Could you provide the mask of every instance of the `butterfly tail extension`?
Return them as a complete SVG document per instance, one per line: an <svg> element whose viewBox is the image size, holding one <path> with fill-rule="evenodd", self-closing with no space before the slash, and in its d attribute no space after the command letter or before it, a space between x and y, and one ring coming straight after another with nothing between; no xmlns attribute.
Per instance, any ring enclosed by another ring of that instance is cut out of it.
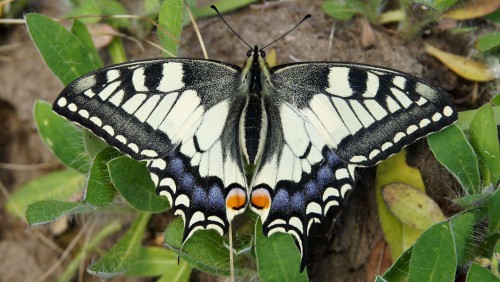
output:
<svg viewBox="0 0 500 282"><path fill-rule="evenodd" d="M308 241L312 225L323 221L329 211L339 211L342 204L349 191L352 189L354 180L353 167L344 163L329 149L325 146L322 153L324 160L318 164L313 165L309 174L304 174L299 183L286 180L279 181L274 188L261 184L254 187L251 196L252 209L260 215L263 223L263 233L268 237L277 232L287 233L293 235L300 251L302 259L300 271L304 269L309 248Z"/></svg>

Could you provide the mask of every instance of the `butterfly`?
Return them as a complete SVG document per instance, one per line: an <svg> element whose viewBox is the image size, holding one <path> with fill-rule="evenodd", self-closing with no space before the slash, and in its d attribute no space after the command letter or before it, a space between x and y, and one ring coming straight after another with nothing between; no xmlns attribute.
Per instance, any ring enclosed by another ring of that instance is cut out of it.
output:
<svg viewBox="0 0 500 282"><path fill-rule="evenodd" d="M304 258L308 251L308 239L312 225L323 221L328 212L339 208L354 184L354 168L373 166L420 138L444 128L456 121L458 113L443 91L414 76L391 69L367 65L341 62L302 62L269 67L263 50L256 46L249 49L244 67L213 60L178 58L143 60L106 67L79 78L67 86L55 100L53 110L58 114L88 129L107 143L136 160L145 161L158 194L167 198L176 215L181 216L184 222L183 243L199 230L212 229L223 235L228 231L229 223L249 206L260 216L266 237L278 232L289 233L294 237L302 257L301 271L305 268ZM244 165L255 166L255 174L247 178Z"/></svg>

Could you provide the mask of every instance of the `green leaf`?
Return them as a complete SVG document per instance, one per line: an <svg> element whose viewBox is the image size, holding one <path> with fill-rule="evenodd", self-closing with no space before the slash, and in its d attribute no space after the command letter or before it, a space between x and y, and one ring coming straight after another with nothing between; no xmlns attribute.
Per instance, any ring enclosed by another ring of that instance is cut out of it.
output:
<svg viewBox="0 0 500 282"><path fill-rule="evenodd" d="M130 276L139 276L146 277L161 276L168 277L172 281L188 281L189 279L192 268L184 261L178 264L178 255L170 250L164 248L152 247L141 247L139 254L132 267L125 273Z"/></svg>
<svg viewBox="0 0 500 282"><path fill-rule="evenodd" d="M100 67L95 61L89 61L89 57L92 56L79 38L65 29L62 25L43 15L30 13L25 16L29 33L38 50L41 54L45 62L58 78L66 85L78 78Z"/></svg>
<svg viewBox="0 0 500 282"><path fill-rule="evenodd" d="M498 132L493 111L491 104L485 104L478 110L471 123L470 130L470 137L472 146L479 156L479 167L483 179L483 183L485 186L491 183L496 184L500 179L500 148Z"/></svg>
<svg viewBox="0 0 500 282"><path fill-rule="evenodd" d="M455 248L457 255L457 263L460 265L466 265L474 258L471 256L475 255L470 251L475 248L474 235L474 226L476 222L476 215L470 211L466 213L460 214L454 217L450 221L454 240L455 244Z"/></svg>
<svg viewBox="0 0 500 282"><path fill-rule="evenodd" d="M470 125L472 121L479 109L477 109L473 110L463 111L458 113L459 117L457 122L455 123L460 129L464 131L468 131L470 129ZM500 94L499 94L490 101L497 106L493 107L493 110L495 118L495 123L500 126L500 105Z"/></svg>
<svg viewBox="0 0 500 282"><path fill-rule="evenodd" d="M158 34L161 46L167 51L163 55L167 57L174 57L177 53L177 47L179 42L182 29L183 15L183 0L165 0L162 4L160 10L158 20L158 24L162 27L158 30Z"/></svg>
<svg viewBox="0 0 500 282"><path fill-rule="evenodd" d="M71 18L80 18L80 22L81 21L85 23L94 23L99 21L101 13L101 10L97 2L93 0L88 0L84 1L81 1L77 6L72 8L70 12L66 15L66 17Z"/></svg>
<svg viewBox="0 0 500 282"><path fill-rule="evenodd" d="M408 277L410 260L412 255L413 247L410 247L403 253L401 255L397 260L396 262L392 264L390 268L384 273L383 278L388 281L395 282L406 282Z"/></svg>
<svg viewBox="0 0 500 282"><path fill-rule="evenodd" d="M6 205L6 210L13 215L23 218L27 207L34 202L46 200L57 200L66 201L75 195L79 191L81 191L85 181L85 177L80 173L68 170L62 170L60 171L52 172L29 182L25 184L12 194Z"/></svg>
<svg viewBox="0 0 500 282"><path fill-rule="evenodd" d="M491 100L492 103L497 106L500 106L500 94L498 94L494 96ZM498 112L497 112L494 114L500 118L500 114L498 114L500 111ZM496 123L497 125L500 124L500 121L496 120ZM500 107L494 107L494 111L496 109L499 109Z"/></svg>
<svg viewBox="0 0 500 282"><path fill-rule="evenodd" d="M103 64L97 51L94 45L92 38L85 25L81 21L75 20L74 21L71 29L71 33L78 37L86 50L86 55L88 55L88 61L90 61L92 65L103 67Z"/></svg>
<svg viewBox="0 0 500 282"><path fill-rule="evenodd" d="M488 51L499 46L500 46L500 32L491 32L483 34L478 38L477 45L478 49L482 52Z"/></svg>
<svg viewBox="0 0 500 282"><path fill-rule="evenodd" d="M119 231L121 227L120 223L117 221L112 221L103 226L95 235L94 233L88 242L85 239L83 247L75 254L77 255L72 255L73 258L69 264L65 265L63 274L58 278L58 282L69 282L74 280L75 274L80 268L83 260L88 259L88 254L92 252L103 241L109 236Z"/></svg>
<svg viewBox="0 0 500 282"><path fill-rule="evenodd" d="M97 154L106 148L109 147L103 140L95 135L89 130L84 129L83 132L84 146L87 153L90 159L94 159Z"/></svg>
<svg viewBox="0 0 500 282"><path fill-rule="evenodd" d="M128 157L122 156L108 162L108 167L113 184L116 188L129 204L139 211L152 212L160 212L169 208L169 204L167 199L156 194L154 184L146 168L145 164L131 159Z"/></svg>
<svg viewBox="0 0 500 282"><path fill-rule="evenodd" d="M165 270L165 273L155 282L186 282L190 281L191 271L192 273L192 268L188 263L183 260L181 260L178 266L178 268L175 275L172 275L172 271L169 269Z"/></svg>
<svg viewBox="0 0 500 282"><path fill-rule="evenodd" d="M83 132L65 119L55 114L51 109L51 105L46 102L38 100L35 105L34 110L34 116L37 127L42 140L57 158L66 166L82 173L87 173L90 168L90 159L85 150L83 142Z"/></svg>
<svg viewBox="0 0 500 282"><path fill-rule="evenodd" d="M89 173L85 199L86 202L94 206L105 206L111 203L116 195L116 191L111 181L107 165L107 162L122 155L115 149L110 147L107 147L95 156L92 166Z"/></svg>
<svg viewBox="0 0 500 282"><path fill-rule="evenodd" d="M480 190L481 184L479 173L478 161L474 152L471 146L467 140L463 132L455 125L452 125L436 133L429 135L427 139L431 149L437 160L455 176L468 194L475 194Z"/></svg>
<svg viewBox="0 0 500 282"><path fill-rule="evenodd" d="M184 230L184 224L180 218L175 218L165 231L165 241L166 245L178 252L180 248L181 258L188 262L192 266L203 271L218 275L224 275L228 276L230 274L229 251L225 244L224 238L214 230L201 230L194 233L184 244L181 249L182 238ZM249 272L248 263L243 260L241 256L236 255L234 258L235 272L237 276Z"/></svg>
<svg viewBox="0 0 500 282"><path fill-rule="evenodd" d="M467 275L466 282L488 281L490 282L499 281L500 281L500 279L494 275L491 271L484 267L476 263L473 263L470 267L468 272Z"/></svg>
<svg viewBox="0 0 500 282"><path fill-rule="evenodd" d="M30 226L34 226L54 221L55 220L62 216L75 214L88 213L95 211L95 208L90 205L85 204L80 202L64 202L53 200L47 200L45 201L39 201L29 205L26 211L26 220Z"/></svg>
<svg viewBox="0 0 500 282"><path fill-rule="evenodd" d="M144 236L146 226L150 218L151 214L147 213L140 213L124 236L103 256L97 262L92 264L87 270L90 274L106 279L121 275L131 268L139 256L143 236Z"/></svg>
<svg viewBox="0 0 500 282"><path fill-rule="evenodd" d="M347 4L342 2L338 2L330 0L331 1L325 1L322 6L322 10L328 15L336 19L343 20L348 20L352 18L356 13L357 11L351 7Z"/></svg>
<svg viewBox="0 0 500 282"><path fill-rule="evenodd" d="M451 224L447 221L433 226L423 233L419 239L415 243L410 263L409 282L423 281L435 282L454 281L457 264L457 258Z"/></svg>
<svg viewBox="0 0 500 282"><path fill-rule="evenodd" d="M454 5L457 1L458 0L413 0L413 2L422 4L430 7L437 10L437 11L442 12Z"/></svg>
<svg viewBox="0 0 500 282"><path fill-rule="evenodd" d="M309 281L307 274L307 270L301 273L299 272L300 268L301 258L300 254L291 235L290 234L276 233L272 235L268 238L264 236L262 229L262 224L260 219L256 221L255 230L255 254L256 254L258 270L261 281Z"/></svg>
<svg viewBox="0 0 500 282"><path fill-rule="evenodd" d="M126 9L119 1L115 0L100 0L96 1L102 13L102 15L108 16L117 15L126 15L130 13L126 10ZM130 25L127 19L122 19L112 18L108 20L110 24L116 28L126 28Z"/></svg>
<svg viewBox="0 0 500 282"><path fill-rule="evenodd" d="M489 230L491 233L500 231L500 188L497 188L496 190L490 198L489 201L488 205L489 223Z"/></svg>

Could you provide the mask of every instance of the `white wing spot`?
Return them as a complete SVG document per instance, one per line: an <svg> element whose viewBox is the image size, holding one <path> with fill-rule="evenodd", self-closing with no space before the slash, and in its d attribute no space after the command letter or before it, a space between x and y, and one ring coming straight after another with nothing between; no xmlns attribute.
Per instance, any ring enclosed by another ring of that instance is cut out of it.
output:
<svg viewBox="0 0 500 282"><path fill-rule="evenodd" d="M402 132L398 132L394 137L394 143L398 143L400 140L406 136L407 135Z"/></svg>
<svg viewBox="0 0 500 282"><path fill-rule="evenodd" d="M111 81L115 80L120 77L120 71L117 69L111 69L113 70L109 70L106 75L107 75L107 82L111 82Z"/></svg>
<svg viewBox="0 0 500 282"><path fill-rule="evenodd" d="M402 104L404 108L408 108L412 103L412 102L407 96L407 95L398 89L396 88L392 88L390 89L395 98Z"/></svg>
<svg viewBox="0 0 500 282"><path fill-rule="evenodd" d="M402 108L399 105L392 97L388 96L387 96L386 100L387 104L387 106L390 112L393 113L397 111Z"/></svg>
<svg viewBox="0 0 500 282"><path fill-rule="evenodd" d="M443 111L443 114L448 117L452 115L453 113L453 111L451 107L447 106L446 106Z"/></svg>
<svg viewBox="0 0 500 282"><path fill-rule="evenodd" d="M89 117L89 112L87 110L81 109L83 110L78 111L79 115L83 117L88 119Z"/></svg>
<svg viewBox="0 0 500 282"><path fill-rule="evenodd" d="M422 128L430 124L431 123L429 119L422 119L419 124L420 128Z"/></svg>
<svg viewBox="0 0 500 282"><path fill-rule="evenodd" d="M77 110L77 106L73 103L72 103L68 105L68 109L73 112L75 112Z"/></svg>
<svg viewBox="0 0 500 282"><path fill-rule="evenodd" d="M308 204L306 210L306 214L308 214L315 213L320 215L322 214L322 210L321 206L317 203L316 202L312 202Z"/></svg>
<svg viewBox="0 0 500 282"><path fill-rule="evenodd" d="M339 196L339 190L332 187L328 187L324 192L322 198L323 201L325 201L330 197L332 196L337 197Z"/></svg>
<svg viewBox="0 0 500 282"><path fill-rule="evenodd" d="M290 217L289 224L295 227L300 231L304 230L303 229L303 225L299 218L297 217L292 217L291 219Z"/></svg>
<svg viewBox="0 0 500 282"><path fill-rule="evenodd" d="M121 104L124 97L124 93L126 93L122 90L120 90L116 92L109 100L113 105L118 106Z"/></svg>
<svg viewBox="0 0 500 282"><path fill-rule="evenodd" d="M388 142L384 143L381 147L382 151L384 151L393 146L394 145L390 142Z"/></svg>
<svg viewBox="0 0 500 282"><path fill-rule="evenodd" d="M87 89L89 90L86 90L83 94L88 97L91 98L95 96L95 91L94 93L92 89Z"/></svg>
<svg viewBox="0 0 500 282"><path fill-rule="evenodd" d="M173 203L172 196L168 191L164 190L162 190L159 195L162 196L168 197L167 198L167 199L170 205L174 204Z"/></svg>
<svg viewBox="0 0 500 282"><path fill-rule="evenodd" d="M102 127L104 131L105 130L109 135L113 136L114 134L114 130L111 126L107 125L106 125Z"/></svg>
<svg viewBox="0 0 500 282"><path fill-rule="evenodd" d="M150 173L150 177L152 180L156 188L157 185L158 187L158 183L159 179L158 175L154 174L155 173Z"/></svg>
<svg viewBox="0 0 500 282"><path fill-rule="evenodd" d="M134 87L135 90L139 92L145 92L149 90L145 85L145 77L144 73L145 69L142 67L135 69L132 76L132 83Z"/></svg>
<svg viewBox="0 0 500 282"><path fill-rule="evenodd" d="M366 89L365 93L362 94L363 97L368 98L374 98L376 95L378 91L379 85L379 80L378 76L370 72L367 72L367 78Z"/></svg>
<svg viewBox="0 0 500 282"><path fill-rule="evenodd" d="M67 99L65 97L61 97L58 101L57 104L58 106L63 107L67 105Z"/></svg>
<svg viewBox="0 0 500 282"><path fill-rule="evenodd" d="M99 118L95 116L94 116L90 118L90 121L94 123L96 125L100 127L102 126L102 120Z"/></svg>
<svg viewBox="0 0 500 282"><path fill-rule="evenodd" d="M117 81L108 85L100 92L98 96L104 101L105 101L113 94L120 84L121 83Z"/></svg>
<svg viewBox="0 0 500 282"><path fill-rule="evenodd" d="M400 88L401 89L405 89L406 83L406 79L404 77L400 76L395 76L392 81L394 85Z"/></svg>
<svg viewBox="0 0 500 282"><path fill-rule="evenodd" d="M387 113L378 102L372 99L370 99L364 101L365 106L366 106L372 115L373 116L378 120L380 120L386 116L388 114Z"/></svg>
<svg viewBox="0 0 500 282"><path fill-rule="evenodd" d="M335 176L337 180L338 180L342 179L347 178L349 177L349 173L348 173L347 169L343 168L341 169L339 169L335 171Z"/></svg>
<svg viewBox="0 0 500 282"><path fill-rule="evenodd" d="M420 96L419 100L416 101L416 104L420 106L424 105L427 101L425 98L421 97Z"/></svg>
<svg viewBox="0 0 500 282"><path fill-rule="evenodd" d="M189 225L189 227L193 226L194 224L198 222L206 220L205 219L205 215L200 211L196 211L191 218Z"/></svg>
<svg viewBox="0 0 500 282"><path fill-rule="evenodd" d="M371 159L375 158L380 152L378 149L373 150L371 153L370 151L369 158Z"/></svg>
<svg viewBox="0 0 500 282"><path fill-rule="evenodd" d="M409 125L406 131L407 134L409 135L416 131L417 129L418 131L418 126L414 125L410 125L410 127Z"/></svg>
<svg viewBox="0 0 500 282"><path fill-rule="evenodd" d="M141 151L141 154L148 157L157 157L158 155L155 151L151 150L145 150Z"/></svg>
<svg viewBox="0 0 500 282"><path fill-rule="evenodd" d="M183 81L184 72L183 71L183 67L182 63L174 62L170 62L163 64L162 77L158 86L158 90L164 92L169 92L177 90L183 88L185 85Z"/></svg>
<svg viewBox="0 0 500 282"><path fill-rule="evenodd" d="M174 193L175 195L176 191L176 185L175 181L171 178L165 178L161 180L159 184L160 187L169 187L173 194Z"/></svg>
<svg viewBox="0 0 500 282"><path fill-rule="evenodd" d="M129 143L128 146L130 149L136 153L138 153L139 149L137 145L134 143Z"/></svg>
<svg viewBox="0 0 500 282"><path fill-rule="evenodd" d="M156 159L151 162L151 167L158 168L162 170L164 170L166 167L166 162L162 159ZM161 182L160 185L161 187ZM163 183L163 180L162 181Z"/></svg>
<svg viewBox="0 0 500 282"><path fill-rule="evenodd" d="M340 191L341 191L342 198L345 198L345 193L350 190L351 190L352 186L351 188L351 185L347 184L345 184L341 187Z"/></svg>
<svg viewBox="0 0 500 282"><path fill-rule="evenodd" d="M127 142L127 139L122 135L117 135L116 138L117 140L124 144L128 143Z"/></svg>
<svg viewBox="0 0 500 282"><path fill-rule="evenodd" d="M122 109L126 111L127 113L132 114L139 108L147 97L147 95L145 94L136 94L130 98L122 107Z"/></svg>
<svg viewBox="0 0 500 282"><path fill-rule="evenodd" d="M432 120L435 122L439 121L442 117L443 116L439 113L435 113L432 117Z"/></svg>
<svg viewBox="0 0 500 282"><path fill-rule="evenodd" d="M354 163L362 162L367 160L368 159L364 156L355 156L351 158L350 161Z"/></svg>
<svg viewBox="0 0 500 282"><path fill-rule="evenodd" d="M176 198L174 206L175 205L176 206L183 205L187 207L191 206L190 205L190 201L187 195L183 194L181 194Z"/></svg>

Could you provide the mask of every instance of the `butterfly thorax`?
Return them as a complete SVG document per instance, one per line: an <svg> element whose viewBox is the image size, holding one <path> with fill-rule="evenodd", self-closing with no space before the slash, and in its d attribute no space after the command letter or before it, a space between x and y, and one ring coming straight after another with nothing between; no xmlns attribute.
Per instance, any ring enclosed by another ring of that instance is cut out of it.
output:
<svg viewBox="0 0 500 282"><path fill-rule="evenodd" d="M248 58L242 72L242 80L243 86L248 89L243 89L246 95L246 99L245 106L240 118L240 127L239 129L240 143L246 163L253 165L257 163L261 157L267 131L268 121L263 99L264 99L263 84L268 82L267 78L269 73L267 65L264 59L264 53L256 47L248 52Z"/></svg>

